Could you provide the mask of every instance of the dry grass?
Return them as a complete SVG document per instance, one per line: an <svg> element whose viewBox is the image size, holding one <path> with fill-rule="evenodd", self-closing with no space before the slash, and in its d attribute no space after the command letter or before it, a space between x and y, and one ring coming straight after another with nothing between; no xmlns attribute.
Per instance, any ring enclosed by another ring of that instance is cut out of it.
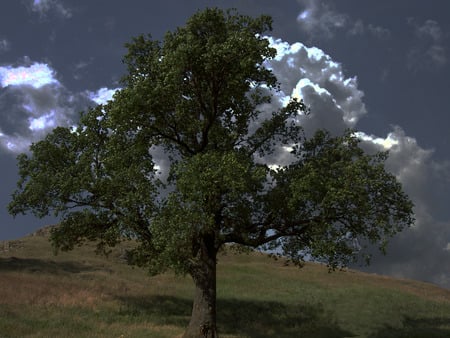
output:
<svg viewBox="0 0 450 338"><path fill-rule="evenodd" d="M31 305L46 306L50 305L71 306L81 306L92 307L106 301L108 297L98 288L85 285L80 286L77 280L66 278L38 275L35 276L24 273L10 272L12 273L3 273L0 277L0 304L17 305Z"/></svg>
<svg viewBox="0 0 450 338"><path fill-rule="evenodd" d="M300 270L281 261L274 261L259 253L237 255L229 252L220 257L218 269L218 325L222 337L293 337L302 335L309 337L446 337L450 337L450 291L430 284L391 278L349 270L329 273L324 265L308 264ZM8 246L9 251L0 252L0 337L173 337L180 336L189 319L193 287L190 279L167 274L151 278L143 270L130 268L120 260L120 249L113 252L109 258L93 255L93 246L89 245L54 257L46 236L33 236Z"/></svg>

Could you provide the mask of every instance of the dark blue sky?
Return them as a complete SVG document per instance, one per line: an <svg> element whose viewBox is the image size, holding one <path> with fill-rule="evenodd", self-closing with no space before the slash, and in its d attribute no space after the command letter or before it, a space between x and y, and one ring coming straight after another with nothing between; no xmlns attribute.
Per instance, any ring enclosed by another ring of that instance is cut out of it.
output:
<svg viewBox="0 0 450 338"><path fill-rule="evenodd" d="M450 134L450 110L448 102L450 91L450 2L446 0L420 1L416 0L376 1L344 0L241 0L175 0L157 1L131 0L126 2L105 0L5 0L0 5L0 156L2 167L2 184L0 190L0 240L20 237L53 220L37 220L30 216L13 218L7 214L6 207L17 180L15 157L57 125L74 125L80 111L110 97L124 71L121 60L125 52L124 44L136 35L151 33L155 39L162 39L165 32L182 25L194 12L207 6L236 7L241 13L250 15L269 14L273 16L273 42L281 54L272 65L286 96L300 95L311 108L313 117L305 123L305 128L327 128L339 133L344 127L353 127L360 131L365 146L392 152L387 166L400 180L416 205L417 222L414 228L396 238L390 247L390 255L375 260L371 271L426 280L450 287L450 275L443 268L450 259L447 245L450 241Z"/></svg>

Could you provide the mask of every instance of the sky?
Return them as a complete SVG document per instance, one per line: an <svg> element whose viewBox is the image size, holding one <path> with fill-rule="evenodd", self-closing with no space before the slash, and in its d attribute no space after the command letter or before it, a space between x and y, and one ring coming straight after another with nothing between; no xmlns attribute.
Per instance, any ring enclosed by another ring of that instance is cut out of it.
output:
<svg viewBox="0 0 450 338"><path fill-rule="evenodd" d="M193 13L206 7L237 8L240 13L255 16L266 13L273 17L273 31L266 36L279 53L268 64L281 84L281 91L272 104L279 105L290 97L301 97L311 109L311 114L302 121L307 135L320 128L326 128L336 135L348 128L356 129L362 145L368 152L389 150L386 168L397 177L415 204L416 224L391 240L387 256L376 255L366 271L404 278L411 278L450 287L450 136L450 2L446 0L385 0L371 1L349 0L201 0L129 1L93 0L1 0L0 5L0 141L1 184L0 189L0 240L16 239L57 220L50 218L39 220L31 216L10 217L6 209L18 179L16 155L27 151L30 144L40 140L56 126L71 126L76 125L80 112L110 99L120 85L119 80L126 72L121 60L126 51L123 45L137 35L150 33L154 39L163 40L164 33L184 24ZM281 163L286 160L286 154L281 153L273 160Z"/></svg>

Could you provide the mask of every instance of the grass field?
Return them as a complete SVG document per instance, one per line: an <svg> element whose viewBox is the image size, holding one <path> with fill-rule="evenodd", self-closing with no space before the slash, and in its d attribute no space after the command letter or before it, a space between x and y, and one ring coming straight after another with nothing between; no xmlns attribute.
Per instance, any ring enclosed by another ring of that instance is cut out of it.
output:
<svg viewBox="0 0 450 338"><path fill-rule="evenodd" d="M308 264L302 269L286 265L281 261L275 261L259 253L239 255L230 252L220 256L218 268L218 329L221 337L362 337L379 338L402 337L450 337L450 291L429 284L406 280L400 280L352 271L329 273L326 267L316 264ZM167 274L150 278L143 270L126 266L120 259L121 249L116 250L107 258L93 254L93 246L86 246L54 257L46 236L31 236L8 244L0 243L0 337L180 337L190 317L193 286L190 279Z"/></svg>

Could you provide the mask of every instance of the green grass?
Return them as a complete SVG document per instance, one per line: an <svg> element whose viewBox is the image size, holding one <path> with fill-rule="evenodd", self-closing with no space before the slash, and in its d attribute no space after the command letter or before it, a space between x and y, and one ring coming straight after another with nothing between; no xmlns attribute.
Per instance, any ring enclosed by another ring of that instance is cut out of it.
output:
<svg viewBox="0 0 450 338"><path fill-rule="evenodd" d="M450 291L429 284L349 271L331 273L321 264L308 264L302 269L286 265L281 261L275 261L259 253L239 255L230 252L220 257L218 268L218 329L221 337L366 337L370 338L411 337L450 337ZM46 237L35 236L25 238L11 246L9 251L0 252L0 337L180 337L189 320L192 302L193 286L190 279L167 274L150 278L144 271L127 266L120 259L120 248L107 258L93 254L93 246L89 245L54 257Z"/></svg>

